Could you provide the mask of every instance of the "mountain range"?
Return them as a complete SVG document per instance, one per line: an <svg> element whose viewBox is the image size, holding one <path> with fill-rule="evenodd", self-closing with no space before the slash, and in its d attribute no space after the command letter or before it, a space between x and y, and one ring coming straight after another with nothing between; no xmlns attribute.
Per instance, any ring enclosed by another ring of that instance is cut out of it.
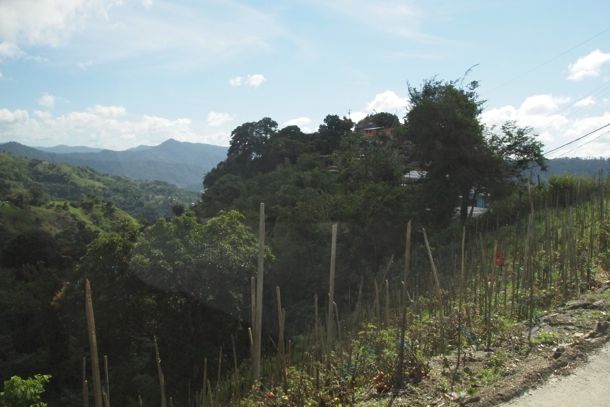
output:
<svg viewBox="0 0 610 407"><path fill-rule="evenodd" d="M0 150L16 155L28 158L88 167L105 174L124 176L134 179L164 181L190 191L199 192L202 188L202 180L205 174L226 157L227 148L208 144L181 142L173 139L169 139L156 146L140 146L122 151L118 151L79 146L75 147L62 145L53 147L31 147L15 142L0 144Z"/></svg>

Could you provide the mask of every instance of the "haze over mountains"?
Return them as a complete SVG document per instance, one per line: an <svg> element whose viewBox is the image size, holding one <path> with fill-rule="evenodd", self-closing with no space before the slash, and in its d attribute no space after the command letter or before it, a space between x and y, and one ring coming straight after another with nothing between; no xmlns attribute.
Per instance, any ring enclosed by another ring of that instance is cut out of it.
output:
<svg viewBox="0 0 610 407"><path fill-rule="evenodd" d="M227 148L214 145L184 142L169 139L159 145L155 146L140 146L122 151L105 150L81 146L74 147L62 145L53 147L29 147L16 142L10 142L0 145L0 151L5 151L15 155L53 162L89 167L101 173L124 176L135 179L164 181L175 185L187 190L198 192L202 189L202 180L204 175L226 157Z"/></svg>

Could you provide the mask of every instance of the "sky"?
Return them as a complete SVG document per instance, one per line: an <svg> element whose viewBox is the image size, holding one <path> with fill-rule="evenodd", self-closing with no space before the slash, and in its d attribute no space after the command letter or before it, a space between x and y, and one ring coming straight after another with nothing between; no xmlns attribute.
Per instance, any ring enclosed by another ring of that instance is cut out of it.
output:
<svg viewBox="0 0 610 407"><path fill-rule="evenodd" d="M169 138L228 146L232 129L243 123L271 116L281 127L296 124L305 132L314 132L328 113L359 120L367 114L384 111L404 117L409 105L408 86L418 87L427 79L478 81L480 98L486 101L480 119L490 127L511 120L534 129L548 152L610 122L610 2L603 0L373 0L293 0L287 1L241 0L0 0L0 142L17 141L31 146L78 145L116 149L158 144ZM592 157L610 156L610 126L548 155Z"/></svg>

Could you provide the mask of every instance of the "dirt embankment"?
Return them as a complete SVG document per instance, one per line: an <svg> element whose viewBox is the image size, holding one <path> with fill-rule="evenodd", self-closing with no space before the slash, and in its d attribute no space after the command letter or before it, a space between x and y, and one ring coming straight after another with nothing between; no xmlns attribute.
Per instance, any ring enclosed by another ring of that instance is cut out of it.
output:
<svg viewBox="0 0 610 407"><path fill-rule="evenodd" d="M527 343L528 331L523 323L516 333L507 343L488 351L466 350L464 364L456 371L454 367L455 355L447 355L448 358L430 361L430 377L419 385L388 398L377 398L361 405L376 406L497 406L502 405L519 407L532 406L545 406L539 400L544 399L553 400L549 405L554 407L583 405L587 407L610 406L610 387L607 379L610 375L610 345L606 345L610 337L610 281L606 281L597 288L537 318L531 337L533 347ZM539 390L541 399L516 399L521 395L550 381L550 385ZM576 372L576 377L569 382L558 381L561 377ZM593 365L585 365L590 355L596 355L595 351L601 349L599 356L592 361ZM577 394L577 383L581 384L582 394Z"/></svg>
<svg viewBox="0 0 610 407"><path fill-rule="evenodd" d="M610 405L610 388L609 384L610 372L610 345L606 344L600 351L590 355L587 363L577 368L568 376L554 376L541 387L531 391L516 399L502 405L506 407L558 407L562 406L579 407L585 407L606 406Z"/></svg>

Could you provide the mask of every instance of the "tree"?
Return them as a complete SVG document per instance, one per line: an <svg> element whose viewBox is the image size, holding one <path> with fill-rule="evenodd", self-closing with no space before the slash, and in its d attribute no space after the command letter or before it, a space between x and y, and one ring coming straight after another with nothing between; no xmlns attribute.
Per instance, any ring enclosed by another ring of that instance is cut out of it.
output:
<svg viewBox="0 0 610 407"><path fill-rule="evenodd" d="M256 122L248 122L241 125L234 129L231 134L231 140L227 158L233 160L244 162L250 161L261 156L265 145L269 138L277 132L277 123L270 118L266 117Z"/></svg>
<svg viewBox="0 0 610 407"><path fill-rule="evenodd" d="M24 379L18 376L11 377L11 379L4 382L4 391L0 393L0 407L44 407L48 406L40 398L45 391L44 385L48 383L51 376L38 374L33 377Z"/></svg>
<svg viewBox="0 0 610 407"><path fill-rule="evenodd" d="M542 153L542 145L531 132L530 128L519 128L515 122L508 122L502 126L499 135L493 127L485 138L485 128L479 119L483 103L476 92L479 83L473 81L464 88L458 87L457 82L444 82L434 79L423 82L421 89L409 87L412 107L406 116L406 135L413 143L413 158L419 161L420 168L427 171L423 193L434 219L444 222L449 220L458 202L462 221L468 216L468 207L479 192L486 190L496 193L508 190L508 186L522 181L522 174L532 163L544 169L544 157Z"/></svg>
<svg viewBox="0 0 610 407"><path fill-rule="evenodd" d="M277 122L267 117L255 122L246 122L237 127L232 131L230 146L225 160L221 162L204 177L203 183L204 189L208 189L214 185L220 178L227 174L232 174L247 177L256 175L261 169L261 158L267 149L267 145L271 137L277 133Z"/></svg>
<svg viewBox="0 0 610 407"><path fill-rule="evenodd" d="M165 289L191 297L225 313L238 317L242 308L250 279L255 269L257 250L257 242L255 237L243 223L244 217L237 210L220 213L202 224L198 223L195 217L187 214L170 222L162 219L149 228L139 237L132 252L131 267L134 273L145 282L161 289Z"/></svg>
<svg viewBox="0 0 610 407"><path fill-rule="evenodd" d="M515 181L522 181L525 171L537 165L542 170L546 169L545 158L542 152L542 143L536 139L537 134L532 134L532 129L528 127L519 127L515 121L508 121L501 126L501 133L497 134L495 126L488 130L490 134L489 139L489 144L493 151L502 161L502 174L505 179Z"/></svg>
<svg viewBox="0 0 610 407"><path fill-rule="evenodd" d="M317 148L321 154L330 154L339 148L342 139L349 134L354 125L351 119L345 118L341 119L338 115L327 115L324 120L324 123L319 126L317 137Z"/></svg>
<svg viewBox="0 0 610 407"><path fill-rule="evenodd" d="M420 167L427 172L426 179L428 185L437 192L444 191L436 198L447 203L443 209L443 218L447 218L447 206L454 206L459 196L460 214L462 220L466 219L471 189L484 182L485 174L496 165L496 158L483 137L483 127L478 118L483 104L476 93L477 83L473 81L464 89L457 86L455 82L444 82L434 79L425 81L421 89L408 86L412 107L405 117L406 133L413 143L413 158L419 161Z"/></svg>

